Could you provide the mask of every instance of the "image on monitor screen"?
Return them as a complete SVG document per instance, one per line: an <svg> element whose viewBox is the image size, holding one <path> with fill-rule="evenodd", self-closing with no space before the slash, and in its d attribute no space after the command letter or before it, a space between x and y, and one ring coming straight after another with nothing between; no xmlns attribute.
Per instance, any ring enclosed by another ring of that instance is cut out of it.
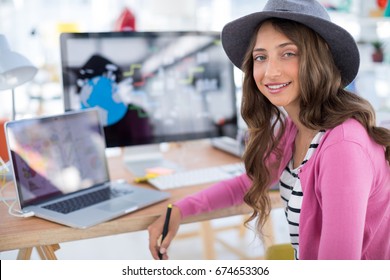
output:
<svg viewBox="0 0 390 280"><path fill-rule="evenodd" d="M60 38L61 48L61 64L65 111L98 107L103 123L107 147L127 146L227 136L235 138L237 133L237 107L232 65L223 51L219 32L114 32L92 33L63 33Z"/></svg>

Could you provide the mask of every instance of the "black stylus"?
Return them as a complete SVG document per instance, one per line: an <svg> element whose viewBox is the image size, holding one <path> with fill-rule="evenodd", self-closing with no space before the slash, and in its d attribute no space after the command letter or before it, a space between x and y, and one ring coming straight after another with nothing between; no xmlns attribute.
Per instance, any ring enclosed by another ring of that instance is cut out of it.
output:
<svg viewBox="0 0 390 280"><path fill-rule="evenodd" d="M166 236L168 232L170 217L171 216L172 204L169 204L166 213L166 215L163 229L161 243L162 243ZM162 256L163 256L159 251L158 253L159 259L162 260Z"/></svg>

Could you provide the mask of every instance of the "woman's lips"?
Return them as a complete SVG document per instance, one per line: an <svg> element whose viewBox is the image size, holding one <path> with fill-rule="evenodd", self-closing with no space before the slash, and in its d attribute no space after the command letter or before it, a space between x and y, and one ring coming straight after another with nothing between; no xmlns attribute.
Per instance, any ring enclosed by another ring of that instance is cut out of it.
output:
<svg viewBox="0 0 390 280"><path fill-rule="evenodd" d="M281 92L284 88L291 84L291 82L286 82L288 83L277 83L267 84L265 85L269 91L269 92L273 94Z"/></svg>

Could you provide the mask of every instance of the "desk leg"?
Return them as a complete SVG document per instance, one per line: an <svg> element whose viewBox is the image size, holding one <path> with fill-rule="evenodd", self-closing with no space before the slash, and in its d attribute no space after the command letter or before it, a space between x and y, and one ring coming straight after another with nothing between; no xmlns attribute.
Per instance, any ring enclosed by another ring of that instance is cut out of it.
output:
<svg viewBox="0 0 390 280"><path fill-rule="evenodd" d="M42 260L57 260L55 253L56 250L60 249L60 248L59 244L55 244L51 245L46 245L34 247L36 248L39 255ZM17 258L19 260L26 260L31 259L32 250L33 248L32 247L28 248L20 249Z"/></svg>
<svg viewBox="0 0 390 280"><path fill-rule="evenodd" d="M34 248L29 247L31 248L28 248L20 249L17 256L17 260L27 260L31 258L32 250Z"/></svg>
<svg viewBox="0 0 390 280"><path fill-rule="evenodd" d="M214 246L215 246L215 239L216 239L214 230L211 225L211 221L204 221L200 223L201 226L200 233L203 243L204 255L204 259L209 260L211 260L216 258Z"/></svg>
<svg viewBox="0 0 390 280"><path fill-rule="evenodd" d="M56 250L60 249L60 248L59 244L52 244L54 245L50 245L40 246L36 247L38 253L42 260L57 260L55 253Z"/></svg>

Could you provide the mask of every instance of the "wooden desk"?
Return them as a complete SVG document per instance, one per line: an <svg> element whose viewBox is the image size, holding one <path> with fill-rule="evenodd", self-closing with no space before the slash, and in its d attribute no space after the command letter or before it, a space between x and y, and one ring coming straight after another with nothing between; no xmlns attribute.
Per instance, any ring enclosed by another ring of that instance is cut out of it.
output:
<svg viewBox="0 0 390 280"><path fill-rule="evenodd" d="M76 229L61 225L35 217L25 218L19 218L9 215L6 206L2 203L0 206L0 251L14 250L19 248L19 253L18 258L25 259L30 258L32 248L36 247L41 258L55 259L54 251L59 248L58 244L65 242L119 234L128 232L144 230L157 218L166 211L167 204L209 186L210 184L201 185L170 190L171 195L170 199L110 221L105 223L100 224L87 229ZM171 144L170 150L165 153L166 158L177 162L187 168L198 168L238 162L239 159L226 153L217 150L211 147L208 141L203 140L176 144ZM250 213L249 206L243 205L237 207L233 207L189 218L183 221L183 223L189 223L236 215ZM109 157L109 166L110 174L112 179L125 179L132 184L134 178L124 165L121 156ZM278 193L271 193L272 207L281 207L281 204ZM141 186L151 188L146 183ZM12 189L10 185L7 189Z"/></svg>

